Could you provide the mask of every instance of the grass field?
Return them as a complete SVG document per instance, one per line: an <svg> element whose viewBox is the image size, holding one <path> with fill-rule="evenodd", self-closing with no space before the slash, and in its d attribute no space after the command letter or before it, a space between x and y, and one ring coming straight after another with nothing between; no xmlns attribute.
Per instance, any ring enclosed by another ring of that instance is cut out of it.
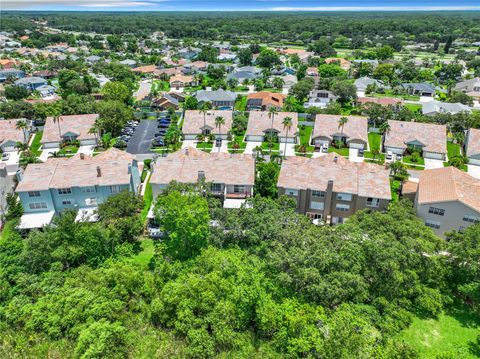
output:
<svg viewBox="0 0 480 359"><path fill-rule="evenodd" d="M476 339L480 334L480 317L474 315L461 306L457 306L435 319L427 319L415 318L411 326L407 329L400 333L399 338L414 347L420 353L420 358L433 359L444 355L449 354L448 358L456 358L467 359L480 357L480 344Z"/></svg>
<svg viewBox="0 0 480 359"><path fill-rule="evenodd" d="M154 254L155 247L152 239L150 238L146 238L142 240L140 244L142 249L139 253L132 257L132 260L136 263L146 267L150 262L150 261Z"/></svg>
<svg viewBox="0 0 480 359"><path fill-rule="evenodd" d="M211 142L199 142L196 144L196 148L202 150L206 152L211 152L213 147L213 143Z"/></svg>
<svg viewBox="0 0 480 359"><path fill-rule="evenodd" d="M328 149L329 154L331 152L339 153L337 154L347 157L349 156L349 148L346 147L342 148L335 148L331 146Z"/></svg>
<svg viewBox="0 0 480 359"><path fill-rule="evenodd" d="M448 158L456 157L461 155L461 149L459 144L455 144L451 142L447 142L447 146Z"/></svg>
<svg viewBox="0 0 480 359"><path fill-rule="evenodd" d="M38 156L41 154L40 147L41 147L41 143L40 142L43 136L43 131L38 131L40 132L35 133L34 138L31 145L31 149L32 153L36 156Z"/></svg>
<svg viewBox="0 0 480 359"><path fill-rule="evenodd" d="M380 151L382 137L380 134L372 132L369 132L368 135L368 139L369 143L370 151L372 151L376 149Z"/></svg>

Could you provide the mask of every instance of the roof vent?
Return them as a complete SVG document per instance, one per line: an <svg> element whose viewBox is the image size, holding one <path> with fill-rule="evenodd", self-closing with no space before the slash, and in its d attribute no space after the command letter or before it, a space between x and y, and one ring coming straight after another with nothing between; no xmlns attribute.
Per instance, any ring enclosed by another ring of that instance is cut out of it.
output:
<svg viewBox="0 0 480 359"><path fill-rule="evenodd" d="M338 162L338 156L336 156L333 158L333 162L336 163Z"/></svg>
<svg viewBox="0 0 480 359"><path fill-rule="evenodd" d="M84 153L80 153L80 159L83 160L85 159L85 154Z"/></svg>
<svg viewBox="0 0 480 359"><path fill-rule="evenodd" d="M101 177L102 175L101 169L100 166L97 166L96 171L97 169L97 177Z"/></svg>

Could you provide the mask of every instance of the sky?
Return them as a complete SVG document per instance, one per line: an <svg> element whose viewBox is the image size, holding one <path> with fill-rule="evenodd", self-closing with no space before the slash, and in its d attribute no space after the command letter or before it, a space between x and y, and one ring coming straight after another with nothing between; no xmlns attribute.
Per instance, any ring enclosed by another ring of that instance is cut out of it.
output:
<svg viewBox="0 0 480 359"><path fill-rule="evenodd" d="M480 10L480 0L460 0L456 1L448 0L344 0L340 1L336 0L323 1L313 0L192 0L0 0L0 10L36 10L47 11L51 10L70 11L253 11L374 11L404 11L463 10Z"/></svg>

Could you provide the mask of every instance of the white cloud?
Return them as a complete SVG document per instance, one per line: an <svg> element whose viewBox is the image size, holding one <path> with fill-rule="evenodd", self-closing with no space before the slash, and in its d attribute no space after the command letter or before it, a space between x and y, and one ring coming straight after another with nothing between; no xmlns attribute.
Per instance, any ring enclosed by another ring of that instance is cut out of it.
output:
<svg viewBox="0 0 480 359"><path fill-rule="evenodd" d="M274 7L267 10L274 11L438 11L475 10L480 10L480 6L363 6L365 7L359 6L319 6L315 7Z"/></svg>
<svg viewBox="0 0 480 359"><path fill-rule="evenodd" d="M144 6L154 6L160 3L170 1L168 0L154 0L150 1L134 0L77 0L71 2L64 0L0 0L1 8L5 10L26 9L41 9L46 7L53 6L60 8L83 7L90 8L110 8L108 7L124 8Z"/></svg>

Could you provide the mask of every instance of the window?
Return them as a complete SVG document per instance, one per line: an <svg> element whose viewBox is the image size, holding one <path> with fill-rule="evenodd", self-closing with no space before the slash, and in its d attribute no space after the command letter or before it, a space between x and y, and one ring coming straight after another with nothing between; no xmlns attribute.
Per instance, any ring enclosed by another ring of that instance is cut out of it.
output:
<svg viewBox="0 0 480 359"><path fill-rule="evenodd" d="M244 193L245 191L245 189L243 185L234 185L234 193Z"/></svg>
<svg viewBox="0 0 480 359"><path fill-rule="evenodd" d="M325 192L316 190L312 190L311 195L313 196L311 197L315 197L324 198L325 196Z"/></svg>
<svg viewBox="0 0 480 359"><path fill-rule="evenodd" d="M29 191L28 193L29 197L40 197L40 192L38 191Z"/></svg>
<svg viewBox="0 0 480 359"><path fill-rule="evenodd" d="M44 202L41 202L37 203L31 203L29 204L29 208L33 210L36 209L45 209L47 208L47 204Z"/></svg>
<svg viewBox="0 0 480 359"><path fill-rule="evenodd" d="M96 191L95 187L93 186L89 187L84 187L80 190L84 193L95 193Z"/></svg>
<svg viewBox="0 0 480 359"><path fill-rule="evenodd" d="M351 201L352 200L352 196L351 194L343 193L338 193L337 196L337 200L347 201Z"/></svg>
<svg viewBox="0 0 480 359"><path fill-rule="evenodd" d="M115 185L111 186L110 187L110 193L114 194L119 192L119 186Z"/></svg>
<svg viewBox="0 0 480 359"><path fill-rule="evenodd" d="M346 212L350 210L350 205L342 204L336 204L336 209L337 211Z"/></svg>
<svg viewBox="0 0 480 359"><path fill-rule="evenodd" d="M64 199L66 200L62 200L62 205L70 205L72 204L72 200L68 199Z"/></svg>
<svg viewBox="0 0 480 359"><path fill-rule="evenodd" d="M211 187L212 192L221 192L222 190L222 184L220 183L212 183L212 189Z"/></svg>
<svg viewBox="0 0 480 359"><path fill-rule="evenodd" d="M436 229L440 229L441 225L441 222L434 221L430 220L426 220L425 223L425 225L431 228Z"/></svg>
<svg viewBox="0 0 480 359"><path fill-rule="evenodd" d="M311 209L318 210L324 210L324 202L311 201L310 206Z"/></svg>
<svg viewBox="0 0 480 359"><path fill-rule="evenodd" d="M428 213L435 214L435 215L444 216L445 212L445 210L443 209L438 208L434 207L429 207L429 209Z"/></svg>
<svg viewBox="0 0 480 359"><path fill-rule="evenodd" d="M374 198L368 197L366 202L366 206L371 207L379 207L379 200L378 198Z"/></svg>
<svg viewBox="0 0 480 359"><path fill-rule="evenodd" d="M71 194L71 188L60 188L56 191L58 191L58 194L62 195L67 194Z"/></svg>
<svg viewBox="0 0 480 359"><path fill-rule="evenodd" d="M475 223L479 223L480 221L480 217L479 217L472 215L467 214L465 215L464 215L462 220L466 222Z"/></svg>
<svg viewBox="0 0 480 359"><path fill-rule="evenodd" d="M286 189L285 192L286 195L293 196L297 196L298 194L298 190L292 189Z"/></svg>
<svg viewBox="0 0 480 359"><path fill-rule="evenodd" d="M308 217L312 220L317 219L322 219L323 217L323 215L321 214L309 212L307 212L306 215Z"/></svg>
<svg viewBox="0 0 480 359"><path fill-rule="evenodd" d="M85 199L85 204L88 206L97 205L97 198L93 197L94 198L89 198Z"/></svg>

